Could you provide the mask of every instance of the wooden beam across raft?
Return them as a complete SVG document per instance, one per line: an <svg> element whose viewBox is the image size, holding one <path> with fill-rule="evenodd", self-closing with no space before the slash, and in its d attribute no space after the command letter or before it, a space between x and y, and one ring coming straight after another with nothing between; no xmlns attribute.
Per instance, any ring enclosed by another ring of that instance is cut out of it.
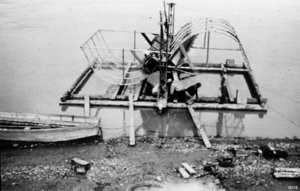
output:
<svg viewBox="0 0 300 191"><path fill-rule="evenodd" d="M67 100L69 98L73 96L71 95L78 93L81 89L86 83L93 73L93 68L97 63L95 60L93 64L88 66L75 81L69 90L61 97L61 101L63 102Z"/></svg>
<svg viewBox="0 0 300 191"><path fill-rule="evenodd" d="M248 104L244 105L240 104L231 104L207 103L194 103L193 105L194 109L209 109L226 110L230 110L251 111L257 111L266 112L267 110L266 108L261 106L257 104ZM129 105L128 100L90 100L91 107L92 106L102 106L113 107L111 106L120 107L128 107ZM156 102L154 101L138 101L134 102L134 107L156 108ZM61 102L60 105L84 105L84 100L79 99L81 100L68 100L64 102ZM168 108L187 108L186 104L184 103L174 103L168 102L167 105Z"/></svg>

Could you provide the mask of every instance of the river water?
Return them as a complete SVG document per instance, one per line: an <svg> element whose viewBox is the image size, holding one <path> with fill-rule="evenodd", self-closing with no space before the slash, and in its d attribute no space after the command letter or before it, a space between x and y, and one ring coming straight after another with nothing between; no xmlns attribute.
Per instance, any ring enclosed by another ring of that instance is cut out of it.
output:
<svg viewBox="0 0 300 191"><path fill-rule="evenodd" d="M88 64L79 47L92 34L98 29L115 29L120 30L158 32L159 11L162 7L162 0L130 0L126 1L116 0L27 0L20 1L13 0L0 0L0 111L17 112L83 114L83 108L68 108L63 111L59 105L59 99ZM300 60L300 1L294 0L285 1L281 0L249 0L245 1L233 0L190 1L176 0L176 31L183 25L192 20L205 17L223 18L233 25L243 44L258 83L261 87L262 95L268 99L268 111L264 116L255 113L210 111L199 111L202 123L208 135L212 136L290 138L300 135L300 68L299 64ZM158 115L154 110L135 110L135 127L138 135L144 135L151 134L159 136L190 136L194 135L193 125L187 111L179 110L170 110L162 115ZM101 116L103 129L105 138L116 137L126 135L129 122L127 109L109 108L94 109L91 114ZM100 93L103 89L101 78L95 78L89 86L95 91Z"/></svg>

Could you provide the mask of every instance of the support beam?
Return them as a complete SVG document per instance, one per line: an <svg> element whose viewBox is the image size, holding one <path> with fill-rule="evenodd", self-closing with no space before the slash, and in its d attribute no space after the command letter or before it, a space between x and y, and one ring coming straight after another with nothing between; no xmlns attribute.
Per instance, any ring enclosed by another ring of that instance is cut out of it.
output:
<svg viewBox="0 0 300 191"><path fill-rule="evenodd" d="M93 68L96 64L96 62L95 60L92 66L88 66L75 81L68 91L61 97L61 101L65 101L73 95L71 94L75 94L78 93L88 80L91 76L93 73Z"/></svg>
<svg viewBox="0 0 300 191"><path fill-rule="evenodd" d="M84 115L87 117L91 116L90 115L90 99L89 95L84 95Z"/></svg>
<svg viewBox="0 0 300 191"><path fill-rule="evenodd" d="M132 63L128 63L128 65L125 70L123 69L124 70L123 73L123 78L120 82L120 84L125 84L127 81L126 77L127 78L129 77L129 73ZM117 90L112 94L111 99L116 99L117 96L122 94L123 90L127 87L124 85L120 85L118 89L119 90Z"/></svg>
<svg viewBox="0 0 300 191"><path fill-rule="evenodd" d="M129 145L131 146L135 146L136 142L135 144L135 136L134 121L134 109L133 94L130 94L129 97L129 114L130 118L129 133Z"/></svg>
<svg viewBox="0 0 300 191"><path fill-rule="evenodd" d="M201 126L201 122L197 116L196 113L191 105L187 105L189 112L197 129L198 136L200 137L200 134L202 138L204 142L204 143L207 148L211 148L211 144L204 130Z"/></svg>
<svg viewBox="0 0 300 191"><path fill-rule="evenodd" d="M151 41L145 33L141 33L142 35L150 46L152 46L152 42Z"/></svg>
<svg viewBox="0 0 300 191"><path fill-rule="evenodd" d="M132 50L130 51L134 57L139 63L140 64L144 63L143 62L141 58L139 58L135 51Z"/></svg>
<svg viewBox="0 0 300 191"><path fill-rule="evenodd" d="M205 103L194 103L193 106L196 109L203 109L224 110L228 110L249 111L253 111L266 112L267 108L260 106L262 105L254 104L249 104L245 105L237 104L233 104ZM128 101L118 100L112 100L107 99L103 100L90 100L90 104L93 106L122 107L128 107L129 105ZM147 108L154 108L158 106L156 106L156 102L155 100L153 101L140 101L134 102L134 106L136 107ZM59 105L66 105L70 106L75 105L84 105L84 101L82 100L68 100L64 102L59 103L61 104ZM168 102L167 105L168 108L187 108L186 104L184 103L176 103Z"/></svg>
<svg viewBox="0 0 300 191"><path fill-rule="evenodd" d="M187 53L185 49L182 44L179 46L181 52L184 56L186 59L188 64L190 65L191 69L194 69L194 66Z"/></svg>
<svg viewBox="0 0 300 191"><path fill-rule="evenodd" d="M142 84L136 84L135 87L134 100L135 101L137 101L141 92Z"/></svg>

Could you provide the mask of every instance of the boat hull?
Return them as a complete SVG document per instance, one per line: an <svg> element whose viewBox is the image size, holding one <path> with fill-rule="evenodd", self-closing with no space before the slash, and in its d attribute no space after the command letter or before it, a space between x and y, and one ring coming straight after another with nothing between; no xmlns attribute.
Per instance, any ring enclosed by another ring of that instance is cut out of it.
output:
<svg viewBox="0 0 300 191"><path fill-rule="evenodd" d="M101 135L100 120L101 119L78 116L60 115L45 115L35 114L13 113L8 113L0 112L0 140L8 141L41 142L52 142L67 141Z"/></svg>

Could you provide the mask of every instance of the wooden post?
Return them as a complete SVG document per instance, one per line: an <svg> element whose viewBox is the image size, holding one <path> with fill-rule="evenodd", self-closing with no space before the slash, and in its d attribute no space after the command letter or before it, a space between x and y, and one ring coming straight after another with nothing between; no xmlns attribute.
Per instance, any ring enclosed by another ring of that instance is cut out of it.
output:
<svg viewBox="0 0 300 191"><path fill-rule="evenodd" d="M89 95L84 95L84 115L86 116L90 116L90 99Z"/></svg>
<svg viewBox="0 0 300 191"><path fill-rule="evenodd" d="M207 67L208 67L209 57L210 42L210 31L208 31L208 32L207 36L208 34L207 39L207 49L206 62Z"/></svg>
<svg viewBox="0 0 300 191"><path fill-rule="evenodd" d="M135 146L135 136L134 121L134 113L133 98L133 94L129 94L129 114L130 118L129 133L129 145L131 146Z"/></svg>
<svg viewBox="0 0 300 191"><path fill-rule="evenodd" d="M211 148L211 144L208 138L205 133L205 132L201 126L201 122L197 116L192 106L191 105L187 105L189 111L195 125L196 125L198 136L202 135L201 136L203 140L204 142L204 143L207 148Z"/></svg>

